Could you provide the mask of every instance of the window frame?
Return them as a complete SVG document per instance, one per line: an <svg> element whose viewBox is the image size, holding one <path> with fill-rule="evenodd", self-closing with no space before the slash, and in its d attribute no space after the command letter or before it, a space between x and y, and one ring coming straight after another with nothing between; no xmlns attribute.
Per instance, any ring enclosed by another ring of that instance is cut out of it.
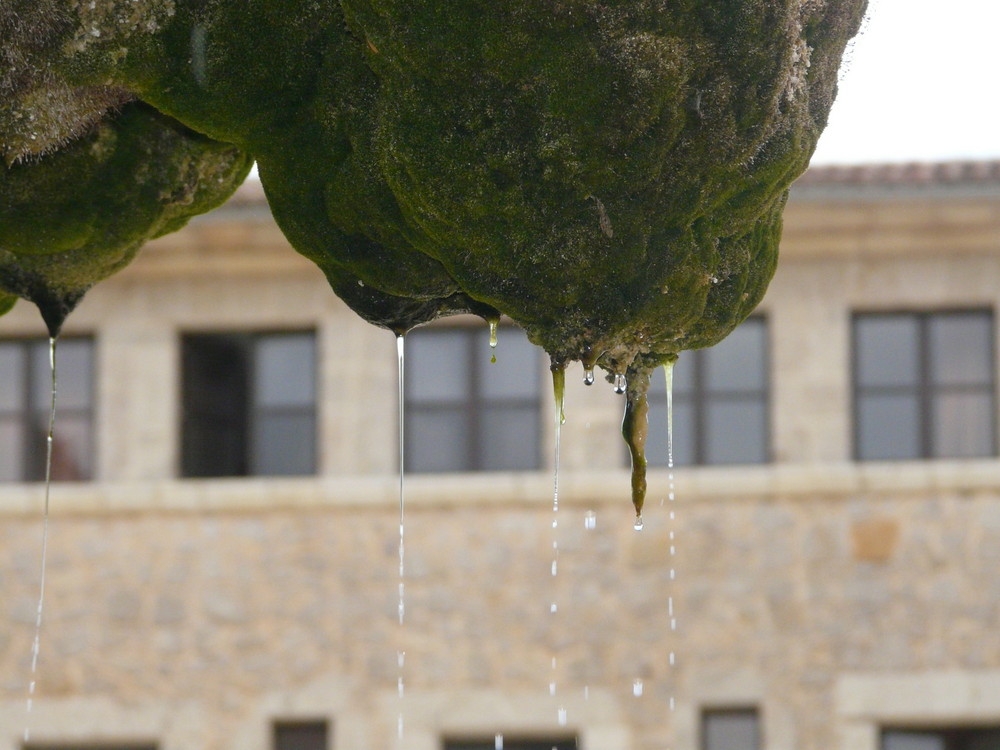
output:
<svg viewBox="0 0 1000 750"><path fill-rule="evenodd" d="M982 724L963 726L947 726L943 727L939 725L923 726L901 725L888 725L880 727L878 743L879 750L884 750L889 735L895 733L910 733L937 736L943 743L943 750L968 750L970 741L975 739L977 734L983 732L1000 733L1000 723L996 724Z"/></svg>
<svg viewBox="0 0 1000 750"><path fill-rule="evenodd" d="M706 372L708 365L707 360L711 347L681 352L680 357L691 357L692 386L689 393L679 397L685 399L691 410L693 439L690 466L705 467L748 465L767 465L774 462L773 434L773 378L771 328L768 313L758 312L748 317L738 325L760 325L762 329L761 359L763 366L763 389L713 390L707 388ZM764 448L763 456L760 462L740 463L713 461L708 455L708 414L709 408L714 398L723 398L732 402L762 404L764 416L763 433L760 437ZM666 394L659 389L647 396L651 407L666 410ZM666 461L649 460L650 467L666 468ZM676 410L679 396L675 383L673 401ZM647 459L653 458L653 454L647 453ZM675 432L675 455L677 437Z"/></svg>
<svg viewBox="0 0 1000 750"><path fill-rule="evenodd" d="M724 716L749 716L753 718L756 726L756 747L752 750L762 750L765 746L764 727L760 707L756 705L734 705L730 706L711 706L702 708L699 715L699 737L698 744L699 750L720 750L716 748L709 747L708 740L708 725L713 717Z"/></svg>
<svg viewBox="0 0 1000 750"><path fill-rule="evenodd" d="M530 408L534 415L536 436L540 435L543 428L541 401L542 393L540 360L532 374L538 381L536 394L532 397L515 397L489 398L484 395L485 369L491 366L490 354L493 350L479 346L478 340L489 333L471 323L454 322L421 329L416 335L422 337L456 335L461 336L463 364L467 388L462 398L444 402L422 402L413 396L414 380L408 374L404 386L404 443L406 452L404 462L407 470L416 473L439 474L493 471L485 466L489 453L484 436L485 411L489 408ZM411 452L416 438L411 432L416 413L445 414L458 411L468 436L461 468L433 469L415 468ZM504 471L536 471L542 468L541 444L535 447L533 466ZM502 338L504 331L517 331L523 335L524 331L512 323L502 322L498 327L497 338Z"/></svg>
<svg viewBox="0 0 1000 750"><path fill-rule="evenodd" d="M276 719L271 722L271 750L281 750L279 743L279 733L285 729L302 729L321 728L323 736L323 749L333 748L333 722L325 718L295 718L293 719Z"/></svg>
<svg viewBox="0 0 1000 750"><path fill-rule="evenodd" d="M850 365L852 460L857 462L950 460L964 460L939 455L936 451L934 409L936 397L949 393L988 393L991 403L990 415L991 425L989 451L972 459L998 456L997 332L995 311L992 306L976 307L950 307L935 309L908 309L855 310L851 312L850 331ZM990 325L988 361L990 379L988 384L940 386L932 382L934 362L929 333L932 319L946 315L986 315ZM911 317L916 325L916 385L896 385L862 386L860 379L861 364L859 334L859 324L863 319L900 317ZM861 455L861 400L863 396L876 394L912 396L916 401L918 421L918 452L915 456L903 458L870 458Z"/></svg>
<svg viewBox="0 0 1000 750"><path fill-rule="evenodd" d="M21 373L23 377L20 400L17 408L8 410L0 409L0 418L4 422L11 421L20 427L22 456L17 476L8 480L0 479L0 483L35 483L44 481L47 452L45 448L50 403L48 399L36 404L33 399L37 376L44 376L47 385L50 381L50 370L45 366L41 373L36 372L34 350L39 347L45 350L47 361L50 338L36 336L19 336L0 338L0 345L18 346L23 357ZM85 342L89 348L90 364L88 402L87 407L71 407L59 402L57 385L55 435L58 439L60 419L83 419L87 424L89 450L80 479L64 479L54 474L51 481L95 481L98 462L97 416L98 382L97 339L93 333L62 336L56 342L56 367L59 372L59 346L72 342ZM51 391L46 384L45 392Z"/></svg>
<svg viewBox="0 0 1000 750"><path fill-rule="evenodd" d="M319 332L316 327L291 328L217 329L180 330L178 338L180 376L178 380L178 447L176 477L183 479L213 479L314 477L320 474L321 439L320 434L321 377L322 368ZM245 389L246 399L242 415L243 446L242 463L245 468L244 472L206 475L187 473L185 464L187 452L185 446L190 418L187 411L185 366L186 340L212 337L236 339L242 342L248 355L245 373ZM268 337L307 335L311 337L313 348L313 391L311 408L303 406L262 407L255 395L259 374L259 343ZM256 471L256 428L264 414L269 415L309 415L313 422L313 450L310 472L297 474L269 474Z"/></svg>

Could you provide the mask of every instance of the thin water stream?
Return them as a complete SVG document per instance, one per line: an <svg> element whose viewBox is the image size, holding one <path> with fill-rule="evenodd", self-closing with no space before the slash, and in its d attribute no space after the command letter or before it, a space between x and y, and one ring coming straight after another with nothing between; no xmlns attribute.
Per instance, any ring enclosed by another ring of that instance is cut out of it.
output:
<svg viewBox="0 0 1000 750"><path fill-rule="evenodd" d="M37 683L37 671L40 649L40 638L44 607L49 529L49 520L52 462L57 389L56 350L56 337L49 337L49 359L51 382L51 388L46 445L45 481L39 588L31 660L30 674L26 701L25 726L23 735L24 743L28 743L30 739L30 723Z"/></svg>
<svg viewBox="0 0 1000 750"><path fill-rule="evenodd" d="M556 618L558 613L557 596L557 581L559 557L559 482L562 426L565 422L565 364L553 362L551 366L554 401L554 443L552 526L552 547L553 553L551 565L552 587L553 591L550 611L552 618L553 650L551 660L551 671L549 688L550 696L556 698L557 680L558 635L559 629L556 625ZM565 707L561 705L557 707L557 720L560 726L567 725L567 712Z"/></svg>
<svg viewBox="0 0 1000 750"><path fill-rule="evenodd" d="M674 467L673 436L673 376L675 360L671 360L664 364L667 410L668 498L669 507L668 516L668 529L670 568L669 575L672 588L676 579L676 512L675 507L676 501ZM676 633L677 629L673 592L668 593L667 606L667 612L671 633ZM668 657L669 668L673 669L676 665L676 652L671 648ZM675 696L671 694L669 700L669 708L672 713L675 709Z"/></svg>
<svg viewBox="0 0 1000 750"><path fill-rule="evenodd" d="M398 371L398 458L399 474L398 497L398 520L399 530L398 553L399 562L398 573L398 621L399 627L397 651L397 697L398 701L397 722L397 742L402 743L404 732L404 698L405 694L404 673L405 661L404 638L405 606L405 548L404 544L405 528L405 467L404 463L405 445L404 417L405 411L405 344L403 334L396 336Z"/></svg>

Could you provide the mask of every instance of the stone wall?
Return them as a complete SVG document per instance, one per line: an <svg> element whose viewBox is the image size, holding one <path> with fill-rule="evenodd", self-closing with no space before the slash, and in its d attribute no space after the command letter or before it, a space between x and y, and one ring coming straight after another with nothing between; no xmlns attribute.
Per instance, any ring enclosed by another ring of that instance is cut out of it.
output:
<svg viewBox="0 0 1000 750"><path fill-rule="evenodd" d="M391 335L360 323L328 291L318 272L286 247L259 203L237 203L153 244L131 268L90 292L66 331L98 334L97 481L55 486L38 694L30 725L38 742L156 741L162 750L266 750L274 719L329 718L336 750L392 748L397 718L397 650L405 649L404 749L437 750L443 734L560 733L557 709L562 706L583 750L696 750L702 708L759 706L766 750L875 750L882 723L997 722L1000 717L1000 462L850 463L850 314L854 310L1000 306L1000 202L996 194L928 191L913 194L801 197L787 211L783 262L765 302L771 345L773 465L717 469L678 467L676 505L661 507L668 477L653 471L644 531L633 531L624 455L616 432L622 402L606 387L583 388L580 369L569 377L558 527L553 531L551 470L523 474L418 476L407 479L406 628L397 626L398 558L395 349ZM316 327L321 349L320 472L307 479L177 480L178 333L219 328ZM0 750L15 750L22 736L39 572L42 490L33 484L0 487ZM0 335L41 334L36 316L24 303L0 320ZM551 576L553 532L560 548L558 577ZM585 512L596 513L596 530L585 530Z"/></svg>

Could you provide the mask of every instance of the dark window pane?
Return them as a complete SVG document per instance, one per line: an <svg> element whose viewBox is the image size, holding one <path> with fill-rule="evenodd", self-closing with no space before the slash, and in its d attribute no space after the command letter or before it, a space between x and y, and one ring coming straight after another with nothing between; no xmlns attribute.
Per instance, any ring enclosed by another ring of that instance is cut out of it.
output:
<svg viewBox="0 0 1000 750"><path fill-rule="evenodd" d="M223 335L198 335L185 337L182 356L183 400L184 422L182 452L182 470L185 477L243 476L247 474L247 425L249 405L249 341L247 336Z"/></svg>
<svg viewBox="0 0 1000 750"><path fill-rule="evenodd" d="M933 450L934 456L946 458L969 458L990 456L994 451L994 421L993 398L991 393L942 393L935 398L933 409L934 441Z"/></svg>
<svg viewBox="0 0 1000 750"><path fill-rule="evenodd" d="M990 383L992 379L993 361L992 322L990 314L970 312L945 314L931 316L928 322L931 360L931 380L936 385L961 385Z"/></svg>
<svg viewBox="0 0 1000 750"><path fill-rule="evenodd" d="M694 428L692 407L689 401L675 397L673 420L673 446L674 464L679 465L690 465L694 463ZM657 402L650 405L648 416L648 433L646 445L646 457L650 466L668 466L667 413L665 402Z"/></svg>
<svg viewBox="0 0 1000 750"><path fill-rule="evenodd" d="M329 728L325 721L313 722L279 723L274 726L274 750L327 750L329 742Z"/></svg>
<svg viewBox="0 0 1000 750"><path fill-rule="evenodd" d="M262 476L293 475L307 475L315 472L316 440L316 425L314 412L303 413L259 413L254 421L253 439L252 474Z"/></svg>
<svg viewBox="0 0 1000 750"><path fill-rule="evenodd" d="M945 739L940 733L912 731L891 731L883 734L882 750L947 750Z"/></svg>
<svg viewBox="0 0 1000 750"><path fill-rule="evenodd" d="M501 327L498 333L497 363L490 364L489 332L484 326L417 331L407 339L406 384L406 467L414 472L534 469L540 464L538 447L540 392L540 351L529 343L524 333L511 327Z"/></svg>
<svg viewBox="0 0 1000 750"><path fill-rule="evenodd" d="M416 472L466 471L469 467L469 449L471 437L467 418L461 410L451 409L438 409L431 411L409 412L406 417L406 469Z"/></svg>
<svg viewBox="0 0 1000 750"><path fill-rule="evenodd" d="M499 329L495 363L489 363L488 352L488 334L484 332L477 336L476 354L481 357L486 356L485 364L477 368L482 375L482 395L486 400L509 398L532 399L538 397L540 372L539 364L540 350L528 341L522 330L505 326Z"/></svg>
<svg viewBox="0 0 1000 750"><path fill-rule="evenodd" d="M711 348L704 350L706 387L711 391L727 390L732 391L763 390L766 386L766 332L763 320L755 318L750 318L730 333L728 337Z"/></svg>
<svg viewBox="0 0 1000 750"><path fill-rule="evenodd" d="M761 463L767 461L767 417L764 404L757 401L720 399L710 400L706 406L705 464L734 464Z"/></svg>
<svg viewBox="0 0 1000 750"><path fill-rule="evenodd" d="M74 415L58 414L54 434L52 454L52 478L57 481L80 481L90 478L92 474L91 459L93 453L91 421L89 415ZM38 452L41 459L35 463L33 475L28 478L37 481L44 479L44 457L47 450L46 440L48 415L40 416L37 425L37 434L39 438Z"/></svg>
<svg viewBox="0 0 1000 750"><path fill-rule="evenodd" d="M93 399L93 346L91 340L70 338L58 341L56 353L57 375L57 409L89 408ZM51 377L48 341L38 341L33 343L31 350L33 376L32 403L37 408L48 408L51 400Z"/></svg>
<svg viewBox="0 0 1000 750"><path fill-rule="evenodd" d="M315 473L316 464L316 365L315 336L311 333L277 333L273 334L202 334L186 336L183 341L183 405L182 472L186 477L209 477L257 475L298 475Z"/></svg>
<svg viewBox="0 0 1000 750"><path fill-rule="evenodd" d="M310 406L315 400L316 361L315 354L315 339L313 334L278 334L263 336L257 341L255 384L255 399L257 407Z"/></svg>
<svg viewBox="0 0 1000 750"><path fill-rule="evenodd" d="M469 345L467 332L460 329L416 331L406 338L406 360L407 396L416 402L425 403L444 403L467 399L469 388Z"/></svg>
<svg viewBox="0 0 1000 750"><path fill-rule="evenodd" d="M760 732L758 716L756 710L736 710L732 711L710 711L703 714L703 725L702 750L757 750L760 746Z"/></svg>
<svg viewBox="0 0 1000 750"><path fill-rule="evenodd" d="M480 467L485 470L529 470L539 467L539 430L538 411L535 405L509 407L501 406L483 408L480 431L482 456Z"/></svg>
<svg viewBox="0 0 1000 750"><path fill-rule="evenodd" d="M983 729L969 732L967 746L962 750L996 750L1000 749L1000 729Z"/></svg>
<svg viewBox="0 0 1000 750"><path fill-rule="evenodd" d="M858 453L860 458L869 460L918 459L921 453L919 405L915 396L899 395L866 395L859 397L858 410Z"/></svg>
<svg viewBox="0 0 1000 750"><path fill-rule="evenodd" d="M919 367L918 324L914 315L865 315L857 319L855 328L856 338L857 376L859 384L863 386L888 385L916 385L918 378Z"/></svg>
<svg viewBox="0 0 1000 750"><path fill-rule="evenodd" d="M6 418L0 417L0 457L0 481L19 481L22 477L22 468L24 464L23 446L24 442L22 423L14 418Z"/></svg>
<svg viewBox="0 0 1000 750"><path fill-rule="evenodd" d="M22 345L14 343L0 343L0 413L22 409L25 398L25 351Z"/></svg>

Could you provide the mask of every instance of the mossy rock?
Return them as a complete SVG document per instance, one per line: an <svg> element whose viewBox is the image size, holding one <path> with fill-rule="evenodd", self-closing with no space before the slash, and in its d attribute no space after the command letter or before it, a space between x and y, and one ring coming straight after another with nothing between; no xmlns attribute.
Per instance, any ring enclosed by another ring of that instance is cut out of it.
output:
<svg viewBox="0 0 1000 750"><path fill-rule="evenodd" d="M111 118L100 121L90 132L62 149L0 168L0 290L35 302L52 333L57 333L64 319L91 286L126 265L148 239L179 229L191 217L221 204L244 179L253 161L236 147L201 136L145 104L133 103Z"/></svg>
<svg viewBox="0 0 1000 750"><path fill-rule="evenodd" d="M628 378L629 413L639 416L650 371L686 349L713 345L733 329L759 302L774 271L788 186L805 169L833 102L841 54L860 24L867 0L427 0L90 0L12 0L14 12L0 8L0 28L13 26L13 74L0 74L0 134L9 133L5 154L41 153L120 98L136 97L201 134L253 154L275 218L293 246L320 266L336 292L365 319L398 332L458 311L510 316L551 355L556 371L573 359ZM57 285L66 297L79 288L61 264L19 259L10 265ZM129 193L134 178L123 171L110 186ZM121 199L107 194L103 206L118 206ZM629 427L634 447L643 437ZM124 255L102 266L112 271Z"/></svg>

